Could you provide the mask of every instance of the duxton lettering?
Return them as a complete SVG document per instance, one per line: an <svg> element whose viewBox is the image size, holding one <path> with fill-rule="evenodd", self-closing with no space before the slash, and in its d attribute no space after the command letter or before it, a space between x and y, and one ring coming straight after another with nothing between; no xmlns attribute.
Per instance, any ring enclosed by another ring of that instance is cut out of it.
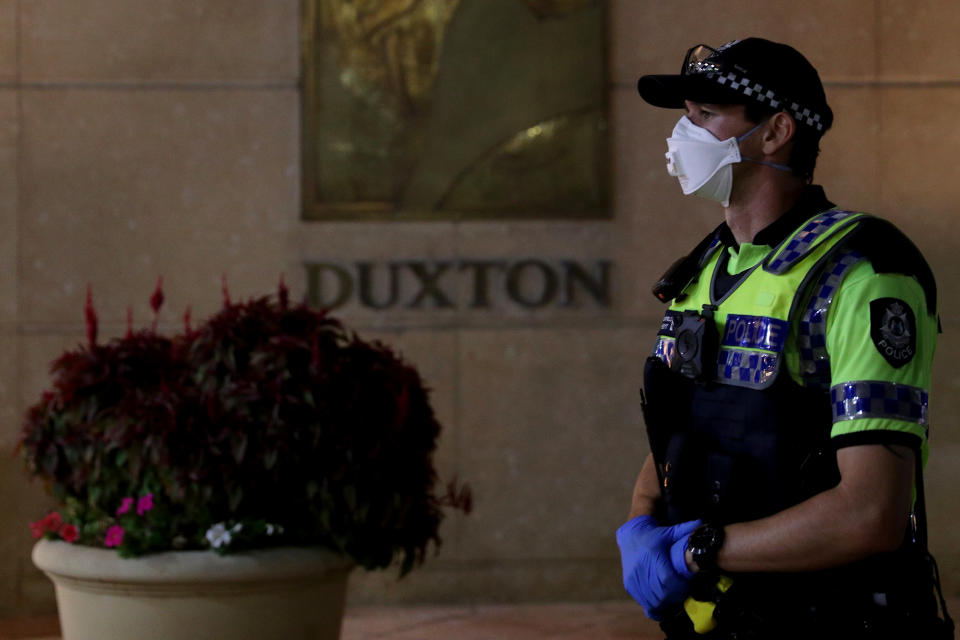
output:
<svg viewBox="0 0 960 640"><path fill-rule="evenodd" d="M389 276L386 298L381 302L375 299L374 292L374 264L369 262L358 262L356 265L359 283L359 298L362 305L375 309L386 309L395 305L398 297L398 277L399 265L392 263L388 264Z"/></svg>
<svg viewBox="0 0 960 640"><path fill-rule="evenodd" d="M408 305L411 309L421 307L423 303L428 297L433 300L436 307L443 308L454 307L453 303L441 289L438 282L440 277L452 266L449 262L438 262L431 264L423 262L408 262L407 265L415 275L419 283L420 289L413 301Z"/></svg>
<svg viewBox="0 0 960 640"><path fill-rule="evenodd" d="M327 262L310 262L306 264L309 302L315 307L334 309L354 302L363 308L380 311L396 308L419 309L451 309L462 305L472 309L484 310L499 305L513 305L532 310L552 305L568 309L587 305L604 308L610 307L611 273L612 263L608 260L597 260L586 264L567 259L557 260L525 258L513 261L499 259L437 260L413 260L384 262L360 261L350 264Z"/></svg>
<svg viewBox="0 0 960 640"><path fill-rule="evenodd" d="M473 308L486 308L490 307L489 290L489 281L488 274L490 270L495 269L502 271L506 269L506 262L500 261L469 260L459 263L459 271L471 270L473 275L472 284L472 294L470 306Z"/></svg>
<svg viewBox="0 0 960 640"><path fill-rule="evenodd" d="M508 269L506 284L508 294L511 300L524 307L535 308L544 306L553 300L557 291L557 277L551 267L541 260L527 259L516 263ZM533 278L525 277L528 272L537 274Z"/></svg>
<svg viewBox="0 0 960 640"><path fill-rule="evenodd" d="M563 297L560 302L561 306L569 307L576 305L576 293L578 284L589 293L592 298L602 307L609 307L610 303L610 274L611 262L607 260L599 260L595 262L596 278L589 273L577 262L567 260L562 262L564 284Z"/></svg>
<svg viewBox="0 0 960 640"><path fill-rule="evenodd" d="M347 303L353 292L353 279L351 273L345 268L339 265L330 263L314 263L307 266L308 299L311 305L317 308L337 308Z"/></svg>

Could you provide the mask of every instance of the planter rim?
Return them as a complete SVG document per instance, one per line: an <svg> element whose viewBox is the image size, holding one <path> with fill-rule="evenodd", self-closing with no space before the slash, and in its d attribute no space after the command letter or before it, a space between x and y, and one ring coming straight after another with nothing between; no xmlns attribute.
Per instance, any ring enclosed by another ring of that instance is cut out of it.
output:
<svg viewBox="0 0 960 640"><path fill-rule="evenodd" d="M115 550L70 544L62 541L39 540L32 550L32 560L39 569L52 576L90 580L138 582L149 583L181 583L185 581L200 581L210 583L231 583L247 581L287 581L311 577L321 572L341 570L347 572L354 566L352 561L325 548L313 547L281 547L222 555L212 551L169 551L132 558L121 558Z"/></svg>

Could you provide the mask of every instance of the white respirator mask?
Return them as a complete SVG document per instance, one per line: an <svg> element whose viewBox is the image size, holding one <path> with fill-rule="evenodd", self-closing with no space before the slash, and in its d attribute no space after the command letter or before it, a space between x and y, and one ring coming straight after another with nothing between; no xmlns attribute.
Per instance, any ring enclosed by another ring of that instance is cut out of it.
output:
<svg viewBox="0 0 960 640"><path fill-rule="evenodd" d="M682 191L686 195L694 195L721 203L724 207L728 206L732 188L732 164L745 160L755 162L786 171L793 172L789 166L741 157L739 142L751 135L766 122L762 122L743 135L721 141L705 128L696 125L686 116L682 116L674 128L671 137L667 138L667 170L670 175L678 178Z"/></svg>

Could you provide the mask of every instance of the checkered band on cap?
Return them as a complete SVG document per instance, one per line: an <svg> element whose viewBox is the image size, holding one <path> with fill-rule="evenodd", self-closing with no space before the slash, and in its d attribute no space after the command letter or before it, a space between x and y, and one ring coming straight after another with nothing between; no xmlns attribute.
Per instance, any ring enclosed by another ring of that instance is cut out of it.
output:
<svg viewBox="0 0 960 640"><path fill-rule="evenodd" d="M779 367L780 360L777 354L731 348L720 348L717 367L716 381L721 383L754 389L761 389L770 385L776 377Z"/></svg>
<svg viewBox="0 0 960 640"><path fill-rule="evenodd" d="M785 247L777 251L772 260L763 267L765 271L779 275L785 273L808 254L812 250L819 239L823 237L833 226L855 214L856 212L836 209L824 212L811 220L789 240Z"/></svg>
<svg viewBox="0 0 960 640"><path fill-rule="evenodd" d="M809 303L800 320L798 327L799 372L806 386L826 390L831 383L831 372L829 356L826 347L826 319L832 301L844 278L852 267L864 259L863 255L858 252L852 251L835 258L827 264L813 290Z"/></svg>
<svg viewBox="0 0 960 640"><path fill-rule="evenodd" d="M852 381L833 386L830 391L834 422L864 418L883 418L899 420L928 426L928 392L921 388L895 383L879 381Z"/></svg>
<svg viewBox="0 0 960 640"><path fill-rule="evenodd" d="M797 122L822 132L824 127L822 115L794 101L787 102L784 97L765 87L758 83L751 81L748 77L732 71L717 71L704 74L705 77L727 88L741 93L745 96L774 109L785 109L792 115Z"/></svg>

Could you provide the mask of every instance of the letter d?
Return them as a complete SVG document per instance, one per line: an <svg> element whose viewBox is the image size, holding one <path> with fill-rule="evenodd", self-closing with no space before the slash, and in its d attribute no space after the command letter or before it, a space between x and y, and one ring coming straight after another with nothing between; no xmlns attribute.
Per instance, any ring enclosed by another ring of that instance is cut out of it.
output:
<svg viewBox="0 0 960 640"><path fill-rule="evenodd" d="M348 301L353 291L353 279L350 273L342 266L330 263L306 263L308 286L308 300L311 307L323 309L334 309L343 305Z"/></svg>

